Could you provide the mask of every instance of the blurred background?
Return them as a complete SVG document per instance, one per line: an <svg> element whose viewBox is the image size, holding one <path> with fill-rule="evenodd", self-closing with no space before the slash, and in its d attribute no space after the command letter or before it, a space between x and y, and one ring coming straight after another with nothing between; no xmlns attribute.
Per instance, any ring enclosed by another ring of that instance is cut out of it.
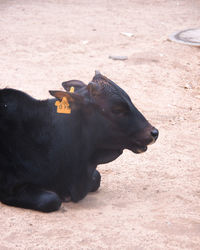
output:
<svg viewBox="0 0 200 250"><path fill-rule="evenodd" d="M200 48L176 43L169 40L169 35L177 31L192 28L200 28L200 2L196 0L126 0L122 1L114 0L0 0L0 88L8 87L20 89L39 99L50 98L49 89L62 89L61 82L73 79L83 80L87 84L92 78L96 69L118 84L129 94L134 103L160 132L159 140L144 154L136 155L127 151L116 161L98 168L102 175L101 189L96 193L88 195L85 199L77 204L67 203L63 205L60 211L48 215L16 208L8 207L0 203L0 249L136 249L200 249L199 235L200 229L200 174L199 167L200 155Z"/></svg>

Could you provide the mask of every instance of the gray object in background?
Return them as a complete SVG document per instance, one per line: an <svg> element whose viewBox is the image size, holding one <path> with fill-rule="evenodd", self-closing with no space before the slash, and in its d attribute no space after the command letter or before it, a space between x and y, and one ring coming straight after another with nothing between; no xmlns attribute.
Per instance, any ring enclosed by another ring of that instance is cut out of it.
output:
<svg viewBox="0 0 200 250"><path fill-rule="evenodd" d="M171 35L169 37L170 40L173 41L180 43L181 43L194 46L200 46L200 28L196 29L189 29L181 31L174 33Z"/></svg>

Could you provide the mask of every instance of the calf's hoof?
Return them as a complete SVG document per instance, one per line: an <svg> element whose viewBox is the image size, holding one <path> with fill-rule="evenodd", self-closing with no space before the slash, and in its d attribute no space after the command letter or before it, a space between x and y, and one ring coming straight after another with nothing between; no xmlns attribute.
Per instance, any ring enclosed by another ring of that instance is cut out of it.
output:
<svg viewBox="0 0 200 250"><path fill-rule="evenodd" d="M55 193L50 191L46 191L42 194L41 194L39 198L37 203L36 210L38 210L42 212L50 212L57 211L60 207L62 202L58 195Z"/></svg>
<svg viewBox="0 0 200 250"><path fill-rule="evenodd" d="M93 192L97 191L100 186L101 179L101 175L100 174L96 169L93 174L92 179L90 186L90 192Z"/></svg>

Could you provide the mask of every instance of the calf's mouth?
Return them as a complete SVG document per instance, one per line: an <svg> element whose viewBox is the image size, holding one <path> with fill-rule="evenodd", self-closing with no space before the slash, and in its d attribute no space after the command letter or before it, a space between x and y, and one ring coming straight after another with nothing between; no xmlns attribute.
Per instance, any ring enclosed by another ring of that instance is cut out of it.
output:
<svg viewBox="0 0 200 250"><path fill-rule="evenodd" d="M131 151L137 154L142 153L146 151L147 151L148 147L146 146L144 146L136 147L135 146L131 148Z"/></svg>
<svg viewBox="0 0 200 250"><path fill-rule="evenodd" d="M149 129L145 131L147 132L143 134L145 135L140 137L142 138L141 139L132 144L128 149L129 149L133 152L138 154L147 151L148 147L147 146L152 144L156 142L159 133L157 129L153 127L150 131L149 133Z"/></svg>

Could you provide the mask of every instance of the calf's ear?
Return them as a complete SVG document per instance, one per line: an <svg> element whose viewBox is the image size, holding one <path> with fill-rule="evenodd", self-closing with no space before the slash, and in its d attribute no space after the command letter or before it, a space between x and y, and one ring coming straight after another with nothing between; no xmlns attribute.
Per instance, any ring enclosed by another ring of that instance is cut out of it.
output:
<svg viewBox="0 0 200 250"><path fill-rule="evenodd" d="M70 88L73 87L74 87L75 91L81 88L86 86L86 84L81 81L77 80L69 80L71 81L66 81L62 83L63 88L67 91L70 91Z"/></svg>
<svg viewBox="0 0 200 250"><path fill-rule="evenodd" d="M98 83L94 82L90 82L87 87L88 91L90 95L90 96L95 97L99 96L100 94L101 96L102 90L102 89L100 85Z"/></svg>
<svg viewBox="0 0 200 250"><path fill-rule="evenodd" d="M82 103L84 101L84 97L75 93L70 92L58 91L50 90L49 93L53 96L60 100L60 101L64 98L62 97L66 97L69 102L77 102Z"/></svg>

